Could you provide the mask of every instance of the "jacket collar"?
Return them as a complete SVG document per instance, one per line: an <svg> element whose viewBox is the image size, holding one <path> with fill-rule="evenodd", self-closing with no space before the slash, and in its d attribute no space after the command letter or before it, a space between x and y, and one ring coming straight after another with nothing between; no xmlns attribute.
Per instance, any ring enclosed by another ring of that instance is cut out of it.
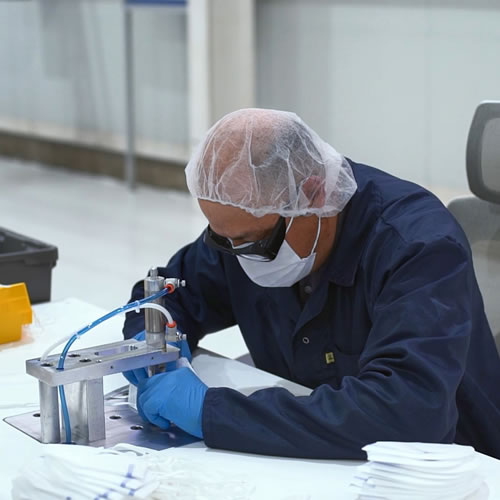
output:
<svg viewBox="0 0 500 500"><path fill-rule="evenodd" d="M349 161L358 185L357 189L343 211L343 220L337 237L337 242L330 255L325 268L325 277L336 284L342 286L352 286L363 253L368 241L369 235L380 215L382 210L381 194L372 182L365 182L362 175L357 171L355 162Z"/></svg>

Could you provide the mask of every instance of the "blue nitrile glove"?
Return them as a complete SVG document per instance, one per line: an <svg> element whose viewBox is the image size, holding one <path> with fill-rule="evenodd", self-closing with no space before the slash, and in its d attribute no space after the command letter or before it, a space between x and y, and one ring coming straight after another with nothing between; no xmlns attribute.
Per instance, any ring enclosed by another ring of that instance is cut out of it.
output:
<svg viewBox="0 0 500 500"><path fill-rule="evenodd" d="M203 438L202 427L202 412L204 400L208 388L189 367L182 367L173 371L162 373L140 381L138 388L137 407L139 413L143 419L152 423L163 429L167 429L170 425L170 420L186 432L199 438Z"/></svg>
<svg viewBox="0 0 500 500"><path fill-rule="evenodd" d="M148 377L147 373L147 369L143 367L144 368L140 368L122 372L128 382L136 386L137 386L140 381ZM186 340L182 340L177 342L169 342L169 346L170 345L180 348L180 357L186 357L191 363L192 357L189 346ZM165 371L170 371L176 369L176 362L171 362L166 364ZM134 335L134 339L141 341L145 339L145 330L142 331L135 336Z"/></svg>

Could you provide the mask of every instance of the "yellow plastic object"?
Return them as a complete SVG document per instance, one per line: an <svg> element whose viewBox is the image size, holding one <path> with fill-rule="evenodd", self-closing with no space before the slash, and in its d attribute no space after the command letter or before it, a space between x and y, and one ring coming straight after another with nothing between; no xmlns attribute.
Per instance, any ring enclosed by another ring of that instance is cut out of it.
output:
<svg viewBox="0 0 500 500"><path fill-rule="evenodd" d="M28 293L25 283L18 283L8 286L0 286L0 344L17 341L21 339L22 329L22 325L32 323L32 311Z"/></svg>

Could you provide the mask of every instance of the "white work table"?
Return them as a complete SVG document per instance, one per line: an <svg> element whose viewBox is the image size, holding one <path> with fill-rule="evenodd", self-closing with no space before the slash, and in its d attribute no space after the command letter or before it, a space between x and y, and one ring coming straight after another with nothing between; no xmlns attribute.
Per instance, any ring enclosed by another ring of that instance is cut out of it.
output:
<svg viewBox="0 0 500 500"><path fill-rule="evenodd" d="M25 360L40 356L44 350L56 340L73 332L107 312L99 308L75 299L68 299L63 301L34 306L35 317L33 325L28 328L19 343L0 345L0 419L0 499L10 499L11 481L18 473L19 468L31 457L40 453L41 444L5 423L2 418L38 409L38 384L36 379L25 374ZM211 468L224 471L228 478L234 474L243 474L250 479L254 487L252 498L261 498L292 500L319 499L354 500L357 496L348 490L348 486L355 469L361 462L342 460L311 460L279 458L207 449L202 441L183 447L168 450L176 457L206 463L208 474ZM295 394L308 394L310 390L233 360L223 358L205 351L196 357L193 364L200 377L210 386L229 386L248 394L262 387L277 386L286 387ZM121 340L122 316L117 316L87 333L74 345L75 349ZM500 499L500 461L480 454L482 462L481 471L490 490L490 499ZM104 387L107 392L124 385L125 379L120 375L104 377Z"/></svg>

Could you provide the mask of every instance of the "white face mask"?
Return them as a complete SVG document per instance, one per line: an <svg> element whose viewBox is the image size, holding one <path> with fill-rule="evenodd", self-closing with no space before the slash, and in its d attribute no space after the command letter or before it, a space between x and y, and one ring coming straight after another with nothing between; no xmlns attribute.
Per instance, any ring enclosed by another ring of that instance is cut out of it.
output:
<svg viewBox="0 0 500 500"><path fill-rule="evenodd" d="M241 266L249 278L255 283L264 287L290 287L299 281L310 273L315 261L316 255L315 251L319 237L321 225L321 218L319 218L316 238L313 247L309 256L302 258L296 254L285 239L282 244L275 258L271 261L264 261L252 260L239 256L237 258ZM288 226L287 233L293 221L293 217Z"/></svg>

